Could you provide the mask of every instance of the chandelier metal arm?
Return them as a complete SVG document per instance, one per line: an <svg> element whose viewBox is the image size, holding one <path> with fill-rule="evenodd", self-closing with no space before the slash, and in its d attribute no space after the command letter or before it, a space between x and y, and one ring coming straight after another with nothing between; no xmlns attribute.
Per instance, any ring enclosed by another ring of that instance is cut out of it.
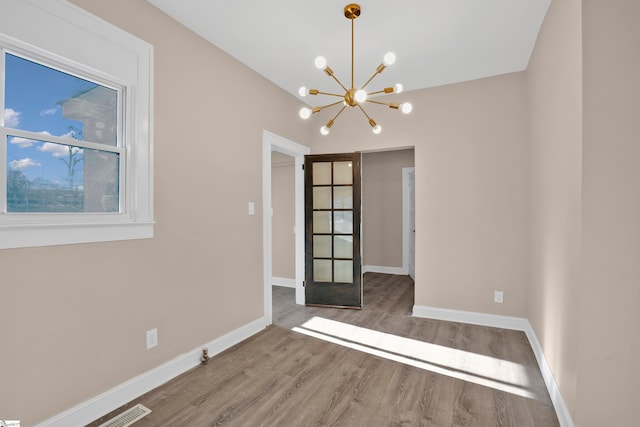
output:
<svg viewBox="0 0 640 427"><path fill-rule="evenodd" d="M310 95L324 95L337 97L344 98L344 94L340 94L325 92L311 89L309 92Z"/></svg>
<svg viewBox="0 0 640 427"><path fill-rule="evenodd" d="M343 106L338 112L331 120L331 122L335 121L340 114L344 111L347 106L345 105L343 105Z"/></svg>
<svg viewBox="0 0 640 427"><path fill-rule="evenodd" d="M395 109L399 109L399 104L390 102L388 103L383 102L369 99L368 98L366 102L387 106L390 108Z"/></svg>
<svg viewBox="0 0 640 427"><path fill-rule="evenodd" d="M355 65L354 56L355 45L354 42L354 23L357 16L354 16L350 18L351 22L351 87L353 90L354 86L354 63Z"/></svg>
<svg viewBox="0 0 640 427"><path fill-rule="evenodd" d="M331 76L345 92L349 90L344 86L344 85L336 76L332 74Z"/></svg>
<svg viewBox="0 0 640 427"><path fill-rule="evenodd" d="M325 105L317 107L313 107L312 112L315 113L327 108L340 104L343 104L343 101L339 101ZM343 109L346 108L346 104L340 111L341 113Z"/></svg>
<svg viewBox="0 0 640 427"><path fill-rule="evenodd" d="M381 128L375 121L375 120L368 115L363 107L359 104L358 105L359 108L368 120L369 125L372 127L374 133L376 134L380 133L381 129Z"/></svg>
<svg viewBox="0 0 640 427"><path fill-rule="evenodd" d="M372 120L370 116L366 113L365 109L359 104L357 104L358 107L370 122Z"/></svg>
<svg viewBox="0 0 640 427"><path fill-rule="evenodd" d="M380 64L374 73L366 82L361 88L362 89L363 89L379 74L387 67L384 64Z"/></svg>
<svg viewBox="0 0 640 427"><path fill-rule="evenodd" d="M395 91L393 87L387 87L382 90L371 92L367 94L368 96L380 94L385 93L383 94L392 93Z"/></svg>
<svg viewBox="0 0 640 427"><path fill-rule="evenodd" d="M334 117L327 122L325 126L321 129L321 133L326 134L324 135L328 134L329 130L333 125L338 116L343 112L347 105L343 105L343 106Z"/></svg>

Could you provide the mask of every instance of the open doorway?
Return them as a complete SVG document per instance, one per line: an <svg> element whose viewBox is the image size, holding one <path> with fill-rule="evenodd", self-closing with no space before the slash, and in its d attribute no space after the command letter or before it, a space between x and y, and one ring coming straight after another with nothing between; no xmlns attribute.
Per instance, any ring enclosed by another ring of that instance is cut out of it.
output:
<svg viewBox="0 0 640 427"><path fill-rule="evenodd" d="M271 196L272 208L271 212L272 226L272 285L295 288L295 183L295 157L275 151L272 151Z"/></svg>
<svg viewBox="0 0 640 427"><path fill-rule="evenodd" d="M362 158L362 177L363 259L363 271L368 272L382 273L396 275L410 275L409 267L412 263L408 261L409 255L405 248L409 235L405 235L404 229L406 225L405 214L409 214L405 209L405 173L409 170L414 170L415 154L412 147L401 149L364 152Z"/></svg>
<svg viewBox="0 0 640 427"><path fill-rule="evenodd" d="M304 155L310 153L310 149L307 147L267 131L263 131L263 275L264 297L264 316L266 324L271 324L273 316L272 305L273 257L272 204L272 153L276 152L293 158L294 166L294 213L295 272L295 292L297 304L304 304L304 208L304 173L303 169Z"/></svg>

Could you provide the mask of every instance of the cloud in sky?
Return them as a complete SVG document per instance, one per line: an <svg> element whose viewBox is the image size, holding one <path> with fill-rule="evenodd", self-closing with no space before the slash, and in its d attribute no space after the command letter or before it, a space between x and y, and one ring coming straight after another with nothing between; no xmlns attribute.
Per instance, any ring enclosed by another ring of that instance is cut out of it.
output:
<svg viewBox="0 0 640 427"><path fill-rule="evenodd" d="M65 157L69 155L69 149L67 145L62 145L48 142L44 142L38 149L39 151L49 153L54 157L58 158ZM74 153L80 151L81 149L77 147L72 147L72 150Z"/></svg>
<svg viewBox="0 0 640 427"><path fill-rule="evenodd" d="M19 124L21 119L21 113L14 110L10 108L5 108L4 112L5 124L6 127L16 128Z"/></svg>
<svg viewBox="0 0 640 427"><path fill-rule="evenodd" d="M21 148L27 148L31 147L34 143L35 141L30 139L19 137L11 137L9 141L10 144L13 144L18 146Z"/></svg>
<svg viewBox="0 0 640 427"><path fill-rule="evenodd" d="M34 160L30 158L22 158L24 159L11 160L13 161L9 162L9 167L14 170L23 170L27 169L31 167L42 166L39 162Z"/></svg>
<svg viewBox="0 0 640 427"><path fill-rule="evenodd" d="M42 116L48 116L53 115L59 110L59 106L56 106L49 109L41 111L40 114Z"/></svg>
<svg viewBox="0 0 640 427"><path fill-rule="evenodd" d="M39 141L37 141L37 140L15 136L10 138L9 143L12 144L19 146L21 148L28 148L32 146ZM41 131L40 134L50 136L51 134L49 132L45 131Z"/></svg>

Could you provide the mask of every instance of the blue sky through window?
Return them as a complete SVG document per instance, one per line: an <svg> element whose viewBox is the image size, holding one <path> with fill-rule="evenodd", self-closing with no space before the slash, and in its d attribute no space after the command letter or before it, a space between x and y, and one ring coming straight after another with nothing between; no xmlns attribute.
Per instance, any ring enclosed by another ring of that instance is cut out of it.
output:
<svg viewBox="0 0 640 427"><path fill-rule="evenodd" d="M71 136L77 139L82 139L83 131L83 122L63 117L61 102L97 87L97 84L9 54L5 54L5 126L54 136ZM69 171L63 159L68 156L69 148L64 145L13 136L9 135L6 142L7 156L7 166L10 171L18 171L26 175L29 180L40 178L47 181L64 185L68 182ZM76 165L76 177L82 176L82 161Z"/></svg>

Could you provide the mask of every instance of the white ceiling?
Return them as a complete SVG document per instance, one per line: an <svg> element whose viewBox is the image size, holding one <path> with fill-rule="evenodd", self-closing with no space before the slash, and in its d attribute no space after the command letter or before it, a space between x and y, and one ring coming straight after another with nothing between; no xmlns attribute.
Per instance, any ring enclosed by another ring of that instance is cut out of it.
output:
<svg viewBox="0 0 640 427"><path fill-rule="evenodd" d="M368 86L369 91L401 82L408 91L525 70L539 31L551 0L360 0L361 16L355 20L355 87L362 85L374 72L385 52L392 51L397 54L397 63L389 67ZM346 0L147 0L164 12L285 90L297 96L298 88L303 85L330 92L341 92L336 83L312 64L316 56L323 54L339 79L349 88L351 77L351 23L344 15Z"/></svg>

